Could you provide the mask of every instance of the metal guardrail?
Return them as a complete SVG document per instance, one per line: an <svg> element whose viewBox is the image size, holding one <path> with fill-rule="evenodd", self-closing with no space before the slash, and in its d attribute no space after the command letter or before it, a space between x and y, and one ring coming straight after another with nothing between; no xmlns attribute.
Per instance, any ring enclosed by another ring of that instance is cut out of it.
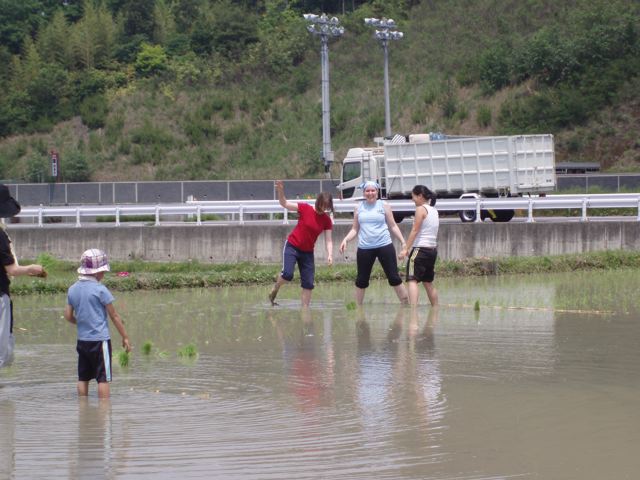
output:
<svg viewBox="0 0 640 480"><path fill-rule="evenodd" d="M251 220L251 216L260 214L272 216L278 214L283 214L282 224L289 224L288 210L282 208L277 201L271 200L246 201L192 202L183 204L75 206L55 207L44 206L23 208L18 218L36 218L38 226L44 226L46 218L57 217L75 218L75 227L82 227L82 219L94 219L98 217L113 216L115 227L121 226L122 216L154 215L156 227L162 224L162 218L169 216L195 220L196 225L203 225L203 216L210 214L227 216L241 225ZM451 212L471 210L476 211L476 223L481 221L480 210L527 210L527 222L534 222L533 211L538 210L571 209L581 209L581 221L587 221L589 209L612 208L632 208L638 210L636 221L640 221L640 193L628 194L558 195L532 197L439 199L437 203L438 210ZM351 213L360 202L352 200L334 200L335 211L339 213ZM394 211L413 211L415 207L414 202L407 200L388 200ZM313 205L313 199L306 202Z"/></svg>

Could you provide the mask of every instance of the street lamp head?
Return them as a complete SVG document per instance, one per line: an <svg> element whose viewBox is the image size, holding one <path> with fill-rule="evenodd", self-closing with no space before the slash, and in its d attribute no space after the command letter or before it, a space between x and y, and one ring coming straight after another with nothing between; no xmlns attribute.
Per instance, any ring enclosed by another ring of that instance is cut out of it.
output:
<svg viewBox="0 0 640 480"><path fill-rule="evenodd" d="M310 22L307 26L308 32L320 36L323 42L327 40L328 37L337 37L344 34L344 28L339 26L339 19L336 17L329 18L324 12L322 15L308 14L303 14L304 19Z"/></svg>
<svg viewBox="0 0 640 480"><path fill-rule="evenodd" d="M382 40L393 39L397 39L402 37L394 37L391 33L392 30L396 30L397 26L396 22L392 19L388 19L383 17L382 19L368 17L364 19L365 24L380 29L375 32L375 38Z"/></svg>

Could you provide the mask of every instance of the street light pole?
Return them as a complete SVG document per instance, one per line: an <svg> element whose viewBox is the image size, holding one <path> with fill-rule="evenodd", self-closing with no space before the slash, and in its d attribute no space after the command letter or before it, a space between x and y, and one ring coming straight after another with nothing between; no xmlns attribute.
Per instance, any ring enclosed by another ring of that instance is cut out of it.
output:
<svg viewBox="0 0 640 480"><path fill-rule="evenodd" d="M388 45L390 40L398 40L403 38L403 32L397 31L395 21L392 19L365 18L365 24L376 28L374 36L380 41L384 55L384 86L385 108L385 136L390 138L391 134L389 79L388 54Z"/></svg>
<svg viewBox="0 0 640 480"><path fill-rule="evenodd" d="M311 14L304 14L303 17L308 21L307 30L312 34L320 37L321 45L321 68L322 106L322 123L323 143L322 156L325 172L328 172L334 158L331 148L330 125L330 108L329 85L329 54L328 43L330 37L340 37L344 32L344 28L339 26L339 21L336 17L328 18L326 14L319 15Z"/></svg>

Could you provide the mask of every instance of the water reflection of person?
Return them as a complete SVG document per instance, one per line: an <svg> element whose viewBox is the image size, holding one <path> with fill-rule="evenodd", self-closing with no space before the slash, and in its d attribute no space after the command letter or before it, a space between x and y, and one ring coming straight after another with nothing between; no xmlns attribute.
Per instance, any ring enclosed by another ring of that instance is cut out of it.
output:
<svg viewBox="0 0 640 480"><path fill-rule="evenodd" d="M15 462L15 407L13 402L2 400L0 403L0 478L5 479L14 478Z"/></svg>
<svg viewBox="0 0 640 480"><path fill-rule="evenodd" d="M280 322L275 323L277 334L282 344L285 366L289 388L298 401L301 410L308 411L332 402L330 393L334 380L334 368L335 362L332 341L330 337L330 326L325 325L325 332L322 349L317 343L315 325L309 308L301 308L300 315L299 331L290 339L283 330Z"/></svg>
<svg viewBox="0 0 640 480"><path fill-rule="evenodd" d="M399 309L389 325L384 339L377 349L371 338L371 331L363 310L359 311L356 326L359 365L358 380L358 399L364 427L376 431L376 437L387 434L406 438L408 444L418 441L429 431L434 431L430 427L433 421L439 418L442 411L443 400L441 392L442 377L435 351L434 334L439 312L438 308L430 309L425 325L420 329L419 308L404 308ZM405 338L403 338L403 329L407 314L409 318ZM421 428L404 430L407 424L421 425Z"/></svg>
<svg viewBox="0 0 640 480"><path fill-rule="evenodd" d="M359 308L357 313L356 328L358 351L358 362L357 399L361 412L362 420L365 428L375 430L377 436L389 427L390 416L389 409L392 403L389 397L394 382L393 365L393 359L397 352L399 338L402 331L404 308L400 306L388 330L386 338L380 349L376 348L371 338L371 327L366 317L364 308Z"/></svg>
<svg viewBox="0 0 640 480"><path fill-rule="evenodd" d="M435 328L437 324L439 315L439 307L432 307L429 311L427 318L422 330L419 330L418 308L412 308L409 323L408 335L410 348L414 349L411 368L406 369L410 375L408 380L415 388L415 401L416 413L426 427L441 418L445 399L442 393L442 377L439 360L436 354L435 339Z"/></svg>
<svg viewBox="0 0 640 480"><path fill-rule="evenodd" d="M78 443L76 451L76 457L71 466L72 473L71 478L112 479L116 476L112 469L111 459L112 453L111 408L111 402L107 399L98 399L97 403L92 399L85 396L78 398Z"/></svg>
<svg viewBox="0 0 640 480"><path fill-rule="evenodd" d="M435 355L435 329L439 316L439 307L436 306L431 308L428 313L427 319L422 331L418 333L415 339L415 346L418 351L427 353L431 355ZM412 308L411 319L409 329L410 333L413 331L418 332L418 308Z"/></svg>

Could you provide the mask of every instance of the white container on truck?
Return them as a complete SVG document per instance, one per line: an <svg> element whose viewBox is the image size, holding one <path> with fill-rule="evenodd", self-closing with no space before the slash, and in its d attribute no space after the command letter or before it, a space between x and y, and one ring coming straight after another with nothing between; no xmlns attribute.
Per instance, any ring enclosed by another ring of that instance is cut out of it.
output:
<svg viewBox="0 0 640 480"><path fill-rule="evenodd" d="M337 186L343 199L356 199L364 197L360 186L364 181L373 180L380 184L382 197L388 199L402 199L411 198L411 191L416 184L426 185L441 198L520 196L524 194L540 194L554 190L556 186L555 161L553 135L482 136L464 137L446 137L441 134L421 134L404 137L397 134L392 140L384 140L381 145L369 148L350 148L342 165L341 183ZM489 217L494 221L509 221L514 215L513 210L482 211L483 217ZM458 212L462 221L475 221L475 211ZM414 212L394 212L397 222Z"/></svg>

